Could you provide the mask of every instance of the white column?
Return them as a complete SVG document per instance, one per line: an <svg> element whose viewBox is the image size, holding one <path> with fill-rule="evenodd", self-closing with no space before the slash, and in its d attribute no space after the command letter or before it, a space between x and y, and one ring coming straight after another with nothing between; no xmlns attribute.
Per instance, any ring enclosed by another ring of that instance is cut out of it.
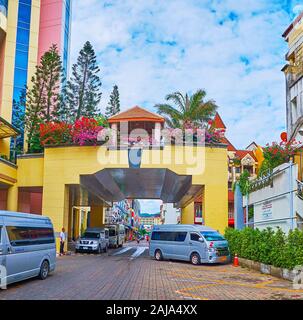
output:
<svg viewBox="0 0 303 320"><path fill-rule="evenodd" d="M117 123L113 123L111 126L111 128L113 132L113 139L112 137L113 146L117 146L117 136L118 132L117 127Z"/></svg>
<svg viewBox="0 0 303 320"><path fill-rule="evenodd" d="M160 144L161 136L161 123L158 122L156 123L155 124L154 138L157 144Z"/></svg>

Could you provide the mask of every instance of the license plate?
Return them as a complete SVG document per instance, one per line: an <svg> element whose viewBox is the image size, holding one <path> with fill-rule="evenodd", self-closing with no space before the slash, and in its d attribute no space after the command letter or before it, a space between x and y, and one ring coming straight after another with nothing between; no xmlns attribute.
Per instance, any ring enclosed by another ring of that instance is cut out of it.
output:
<svg viewBox="0 0 303 320"><path fill-rule="evenodd" d="M225 256L221 257L220 258L220 262L224 262L227 261L227 257Z"/></svg>
<svg viewBox="0 0 303 320"><path fill-rule="evenodd" d="M83 250L88 250L88 247L83 247Z"/></svg>

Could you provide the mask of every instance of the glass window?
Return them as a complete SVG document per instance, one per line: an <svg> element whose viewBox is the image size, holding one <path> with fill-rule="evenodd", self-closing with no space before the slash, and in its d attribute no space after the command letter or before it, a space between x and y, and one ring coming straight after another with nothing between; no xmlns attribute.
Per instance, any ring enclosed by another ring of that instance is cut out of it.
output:
<svg viewBox="0 0 303 320"><path fill-rule="evenodd" d="M27 70L23 70L23 69L16 68L15 71L15 76L14 83L15 87L19 87L19 88L23 89L26 84L27 84Z"/></svg>
<svg viewBox="0 0 303 320"><path fill-rule="evenodd" d="M190 236L191 240L194 241L199 241L200 237L201 236L195 233L191 233Z"/></svg>
<svg viewBox="0 0 303 320"><path fill-rule="evenodd" d="M17 43L19 44L28 45L29 41L29 38L30 34L29 30L24 29L20 28L18 28L17 31Z"/></svg>
<svg viewBox="0 0 303 320"><path fill-rule="evenodd" d="M187 232L153 232L152 235L152 240L167 241L173 241L180 242L184 242L187 234Z"/></svg>
<svg viewBox="0 0 303 320"><path fill-rule="evenodd" d="M18 68L24 69L26 70L28 66L28 53L29 52L25 51L16 50L16 52L15 67Z"/></svg>
<svg viewBox="0 0 303 320"><path fill-rule="evenodd" d="M0 245L2 242L2 226L0 226Z"/></svg>
<svg viewBox="0 0 303 320"><path fill-rule="evenodd" d="M25 4L20 1L19 3L18 16L18 24L19 22L23 22L29 24L30 24L31 14L31 6L27 4Z"/></svg>
<svg viewBox="0 0 303 320"><path fill-rule="evenodd" d="M7 229L9 239L12 246L25 246L32 245L47 244L54 243L55 241L53 230L50 228L40 228L28 227L24 227L8 226Z"/></svg>
<svg viewBox="0 0 303 320"><path fill-rule="evenodd" d="M209 231L203 231L205 232L201 232L201 233L207 241L220 241L225 240L225 238L217 232Z"/></svg>

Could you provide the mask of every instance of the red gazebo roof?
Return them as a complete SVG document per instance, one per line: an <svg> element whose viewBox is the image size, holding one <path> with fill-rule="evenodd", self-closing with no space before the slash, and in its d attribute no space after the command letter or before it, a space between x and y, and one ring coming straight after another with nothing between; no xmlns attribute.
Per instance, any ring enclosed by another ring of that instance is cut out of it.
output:
<svg viewBox="0 0 303 320"><path fill-rule="evenodd" d="M161 116L157 114L137 106L134 107L129 109L111 117L108 120L109 123L116 123L124 121L130 121L128 122L137 121L158 122L162 123L166 120Z"/></svg>

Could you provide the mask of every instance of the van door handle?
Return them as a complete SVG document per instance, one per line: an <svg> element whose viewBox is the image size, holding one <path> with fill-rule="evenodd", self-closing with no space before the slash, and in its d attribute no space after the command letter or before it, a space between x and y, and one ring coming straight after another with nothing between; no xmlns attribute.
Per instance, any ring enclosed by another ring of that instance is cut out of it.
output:
<svg viewBox="0 0 303 320"><path fill-rule="evenodd" d="M191 245L194 243L190 242L188 243Z"/></svg>

